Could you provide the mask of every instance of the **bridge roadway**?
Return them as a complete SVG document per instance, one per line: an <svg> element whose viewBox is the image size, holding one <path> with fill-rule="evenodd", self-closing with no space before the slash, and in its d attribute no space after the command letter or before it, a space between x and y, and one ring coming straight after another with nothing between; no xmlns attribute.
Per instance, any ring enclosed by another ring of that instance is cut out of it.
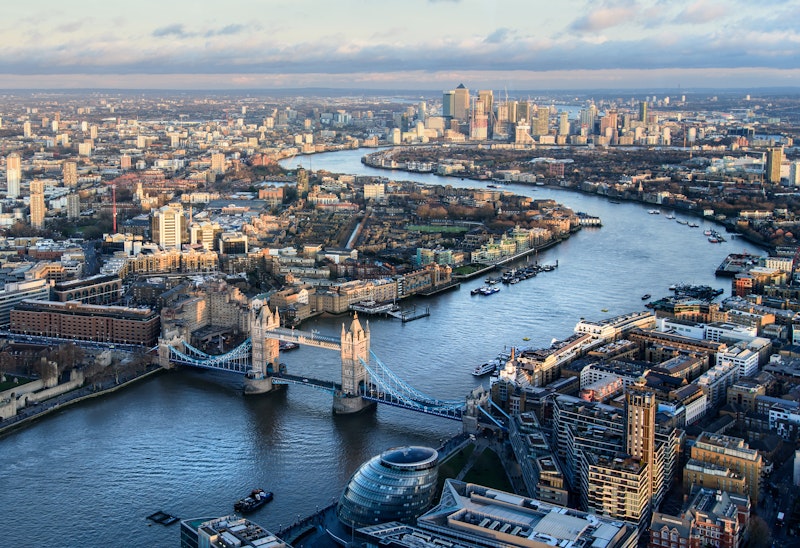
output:
<svg viewBox="0 0 800 548"><path fill-rule="evenodd" d="M361 392L361 397L367 400L392 406L433 415L454 420L461 421L462 408L441 408L418 402L414 405L388 393L382 392L375 386ZM294 385L309 387L317 389L333 394L341 390L341 383L284 373L279 374L275 373L270 376L273 384Z"/></svg>
<svg viewBox="0 0 800 548"><path fill-rule="evenodd" d="M331 337L319 334L315 332L310 332L278 327L266 331L267 335L280 341L298 343L304 345L328 349L330 350L341 351L341 342L339 338Z"/></svg>
<svg viewBox="0 0 800 548"><path fill-rule="evenodd" d="M292 384L311 387L325 391L332 394L338 391L341 391L341 384L330 381L317 379L284 373L279 374L272 374L271 377L273 384L282 384L287 385Z"/></svg>

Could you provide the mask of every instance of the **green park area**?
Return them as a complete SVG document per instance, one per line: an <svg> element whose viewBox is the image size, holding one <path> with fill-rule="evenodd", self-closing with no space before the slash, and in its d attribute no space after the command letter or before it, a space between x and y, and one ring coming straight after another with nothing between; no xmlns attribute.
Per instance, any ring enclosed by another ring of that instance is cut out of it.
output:
<svg viewBox="0 0 800 548"><path fill-rule="evenodd" d="M0 392L18 387L22 385L32 381L33 379L23 377L19 376L6 375L0 379Z"/></svg>
<svg viewBox="0 0 800 548"><path fill-rule="evenodd" d="M472 466L463 477L463 481L513 493L513 488L509 481L500 457L490 449L484 449ZM475 451L475 444L470 444L455 453L439 465L439 474L437 492L441 492L445 479L458 477Z"/></svg>
<svg viewBox="0 0 800 548"><path fill-rule="evenodd" d="M495 452L490 449L485 449L464 478L464 482L476 484L507 492L513 492L513 488L509 481L502 462L500 458Z"/></svg>

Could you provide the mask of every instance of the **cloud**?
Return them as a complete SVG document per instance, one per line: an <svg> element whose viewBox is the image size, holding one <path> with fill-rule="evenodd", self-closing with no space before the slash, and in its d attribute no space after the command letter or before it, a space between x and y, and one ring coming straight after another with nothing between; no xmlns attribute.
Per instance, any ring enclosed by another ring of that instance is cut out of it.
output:
<svg viewBox="0 0 800 548"><path fill-rule="evenodd" d="M487 36L484 40L485 43L497 44L501 43L506 42L511 38L514 33L511 29L504 27L497 29Z"/></svg>
<svg viewBox="0 0 800 548"><path fill-rule="evenodd" d="M574 31L579 32L596 32L629 23L638 13L638 9L635 3L614 3L610 4L602 4L583 16L573 21L569 28Z"/></svg>
<svg viewBox="0 0 800 548"><path fill-rule="evenodd" d="M398 40L389 36L355 39L344 33L310 38L303 42L291 43L254 31L251 25L229 25L198 30L175 23L149 32L155 37L180 40L180 47L165 48L161 40L142 40L140 47L130 48L131 38L110 33L87 40L77 36L46 46L43 42L33 49L28 42L0 44L0 74L34 75L39 74L133 74L178 75L232 74L247 75L276 74L328 74L332 80L346 80L350 74L373 74L376 79L381 75L389 79L400 71L429 73L483 71L497 74L499 79L516 71L642 70L735 69L741 67L783 70L800 69L800 57L795 53L800 37L798 29L785 29L778 33L768 29L737 27L725 32L679 33L668 23L662 32L650 32L638 38L631 33L584 34L577 40L574 35L561 38L527 37L510 27L497 28L484 37L476 34L453 38L433 36L426 40Z"/></svg>
<svg viewBox="0 0 800 548"><path fill-rule="evenodd" d="M72 33L76 32L81 29L84 25L86 21L79 20L75 20L75 21L64 23L58 26L57 26L55 30L61 33Z"/></svg>
<svg viewBox="0 0 800 548"><path fill-rule="evenodd" d="M239 34L246 30L246 26L239 24L231 24L226 26L219 29L209 31L206 36L222 36Z"/></svg>
<svg viewBox="0 0 800 548"><path fill-rule="evenodd" d="M182 24L173 24L168 26L159 28L153 31L152 35L155 37L163 37L174 36L183 38L190 35L186 33Z"/></svg>
<svg viewBox="0 0 800 548"><path fill-rule="evenodd" d="M681 11L675 19L674 22L678 24L703 24L715 21L729 13L729 7L704 0L698 0Z"/></svg>

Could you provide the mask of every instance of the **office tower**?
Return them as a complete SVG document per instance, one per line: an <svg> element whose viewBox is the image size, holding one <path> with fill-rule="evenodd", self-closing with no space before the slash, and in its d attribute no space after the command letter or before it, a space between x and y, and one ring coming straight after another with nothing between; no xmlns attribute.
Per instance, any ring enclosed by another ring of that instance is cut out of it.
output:
<svg viewBox="0 0 800 548"><path fill-rule="evenodd" d="M72 193L67 196L66 203L66 209L67 217L71 219L79 218L80 214L80 196L76 193Z"/></svg>
<svg viewBox="0 0 800 548"><path fill-rule="evenodd" d="M454 112L453 117L461 122L465 122L468 120L470 104L469 90L461 83L454 91Z"/></svg>
<svg viewBox="0 0 800 548"><path fill-rule="evenodd" d="M174 248L179 248L186 240L186 220L181 203L171 203L153 211L151 223L151 239L163 249Z"/></svg>
<svg viewBox="0 0 800 548"><path fill-rule="evenodd" d="M559 112L559 116L558 135L569 135L569 123L568 112L564 111Z"/></svg>
<svg viewBox="0 0 800 548"><path fill-rule="evenodd" d="M77 163L73 161L65 161L62 167L63 182L64 186L71 187L77 186L78 180Z"/></svg>
<svg viewBox="0 0 800 548"><path fill-rule="evenodd" d="M424 123L427 118L427 105L425 101L421 101L417 108L417 120Z"/></svg>
<svg viewBox="0 0 800 548"><path fill-rule="evenodd" d="M10 198L18 198L20 194L21 168L21 159L18 153L12 153L7 156L6 165L7 197Z"/></svg>
<svg viewBox="0 0 800 548"><path fill-rule="evenodd" d="M455 110L455 92L451 90L443 92L442 109L442 116L448 118L453 118Z"/></svg>
<svg viewBox="0 0 800 548"><path fill-rule="evenodd" d="M648 111L647 107L647 103L646 101L642 101L639 105L639 120L644 123L647 123L647 115Z"/></svg>
<svg viewBox="0 0 800 548"><path fill-rule="evenodd" d="M493 110L493 94L492 90L479 90L478 94L478 98L483 104L483 113L489 115Z"/></svg>
<svg viewBox="0 0 800 548"><path fill-rule="evenodd" d="M767 150L765 168L765 182L773 184L777 184L780 183L781 175L781 165L783 154L783 147L772 147Z"/></svg>
<svg viewBox="0 0 800 548"><path fill-rule="evenodd" d="M30 223L33 228L40 229L44 228L45 209L44 192L44 183L39 180L33 180L30 184Z"/></svg>

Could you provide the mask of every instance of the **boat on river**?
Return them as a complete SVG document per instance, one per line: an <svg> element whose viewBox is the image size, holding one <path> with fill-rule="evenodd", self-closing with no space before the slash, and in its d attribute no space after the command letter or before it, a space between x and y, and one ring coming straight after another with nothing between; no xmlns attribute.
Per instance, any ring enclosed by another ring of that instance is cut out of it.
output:
<svg viewBox="0 0 800 548"><path fill-rule="evenodd" d="M273 499L273 493L259 488L251 491L250 495L237 501L234 505L234 510L237 512L246 513L254 511Z"/></svg>
<svg viewBox="0 0 800 548"><path fill-rule="evenodd" d="M643 300L647 300L651 298L651 294L647 293L648 294L644 294L641 298Z"/></svg>
<svg viewBox="0 0 800 548"><path fill-rule="evenodd" d="M495 359L488 362L483 363L478 365L473 369L472 374L477 377L479 377L495 372L498 368L502 366L502 362L498 359Z"/></svg>

